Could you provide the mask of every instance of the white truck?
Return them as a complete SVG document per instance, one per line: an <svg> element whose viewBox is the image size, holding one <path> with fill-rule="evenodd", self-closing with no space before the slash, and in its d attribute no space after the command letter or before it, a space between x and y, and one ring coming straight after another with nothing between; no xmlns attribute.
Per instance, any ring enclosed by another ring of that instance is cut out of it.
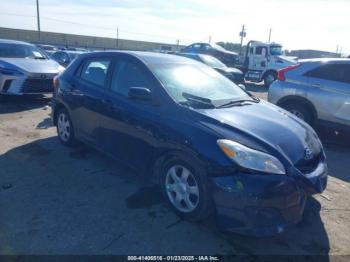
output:
<svg viewBox="0 0 350 262"><path fill-rule="evenodd" d="M265 43L257 41L250 41L247 45L246 51L244 55L240 60L242 64L235 66L244 72L246 81L257 82L264 81L265 86L269 87L273 81L277 80L277 70L293 65L297 63L297 57L289 57L285 56L282 50L282 45L275 43Z"/></svg>

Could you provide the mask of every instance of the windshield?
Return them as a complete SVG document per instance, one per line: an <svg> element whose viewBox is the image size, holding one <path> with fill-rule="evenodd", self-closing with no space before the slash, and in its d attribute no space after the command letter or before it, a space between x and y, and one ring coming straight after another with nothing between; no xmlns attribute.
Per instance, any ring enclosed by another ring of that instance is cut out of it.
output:
<svg viewBox="0 0 350 262"><path fill-rule="evenodd" d="M46 56L37 48L33 46L29 45L20 44L16 44L0 43L0 57L11 58L29 58L36 59L34 58L42 59L46 59Z"/></svg>
<svg viewBox="0 0 350 262"><path fill-rule="evenodd" d="M187 100L183 95L184 93L206 99L208 99L213 102L218 101L226 101L244 99L246 99L250 97L240 88L228 79L213 69L205 65L197 64L152 64L151 69L163 85L172 98L177 102L184 102Z"/></svg>
<svg viewBox="0 0 350 262"><path fill-rule="evenodd" d="M282 46L270 46L270 51L271 55L276 55L276 56L284 54L282 52Z"/></svg>
<svg viewBox="0 0 350 262"><path fill-rule="evenodd" d="M215 58L211 56L205 55L201 55L201 57L204 63L210 66L210 67L217 68L222 68L227 67L222 62Z"/></svg>

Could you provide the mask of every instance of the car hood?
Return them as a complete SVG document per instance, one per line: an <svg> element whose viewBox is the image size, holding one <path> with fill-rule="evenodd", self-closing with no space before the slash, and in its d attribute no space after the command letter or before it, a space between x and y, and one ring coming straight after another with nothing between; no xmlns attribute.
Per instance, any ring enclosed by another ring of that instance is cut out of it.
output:
<svg viewBox="0 0 350 262"><path fill-rule="evenodd" d="M0 66L15 69L19 69L26 72L31 73L44 73L55 74L60 73L63 69L63 67L61 66L56 62L52 60L48 59L43 60L37 59L15 58L0 58Z"/></svg>
<svg viewBox="0 0 350 262"><path fill-rule="evenodd" d="M223 138L227 139L231 139L250 147L272 154L290 163L294 165L301 162L306 161L305 156L306 151L312 151L313 156L319 155L322 150L322 146L316 134L311 127L291 114L284 110L267 102L262 101L259 103L250 103L246 105L220 109L200 109L195 111L201 115L205 120L200 122L210 128Z"/></svg>

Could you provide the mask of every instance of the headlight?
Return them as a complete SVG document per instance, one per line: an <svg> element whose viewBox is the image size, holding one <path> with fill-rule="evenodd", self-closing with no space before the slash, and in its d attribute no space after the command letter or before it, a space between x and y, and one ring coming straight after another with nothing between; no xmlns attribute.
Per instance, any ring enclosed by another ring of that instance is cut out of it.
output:
<svg viewBox="0 0 350 262"><path fill-rule="evenodd" d="M217 141L217 142L223 152L232 160L242 167L253 170L260 171L267 173L274 174L285 174L286 172L284 167L278 159L268 154L247 147L243 145L236 142L229 140L221 139Z"/></svg>

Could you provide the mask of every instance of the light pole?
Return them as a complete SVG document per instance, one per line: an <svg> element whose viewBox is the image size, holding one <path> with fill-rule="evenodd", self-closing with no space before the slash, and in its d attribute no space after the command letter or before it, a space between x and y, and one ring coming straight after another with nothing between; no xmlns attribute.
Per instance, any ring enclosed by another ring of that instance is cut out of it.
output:
<svg viewBox="0 0 350 262"><path fill-rule="evenodd" d="M38 40L41 41L41 34L40 23L40 19L39 4L39 0L36 0L37 16L37 24L38 36Z"/></svg>
<svg viewBox="0 0 350 262"><path fill-rule="evenodd" d="M268 43L272 42L271 41L272 27L269 32L269 36Z"/></svg>
<svg viewBox="0 0 350 262"><path fill-rule="evenodd" d="M242 55L243 41L244 37L246 37L245 26L244 24L242 27L242 30L239 34L241 38L240 47L239 55L241 56Z"/></svg>

